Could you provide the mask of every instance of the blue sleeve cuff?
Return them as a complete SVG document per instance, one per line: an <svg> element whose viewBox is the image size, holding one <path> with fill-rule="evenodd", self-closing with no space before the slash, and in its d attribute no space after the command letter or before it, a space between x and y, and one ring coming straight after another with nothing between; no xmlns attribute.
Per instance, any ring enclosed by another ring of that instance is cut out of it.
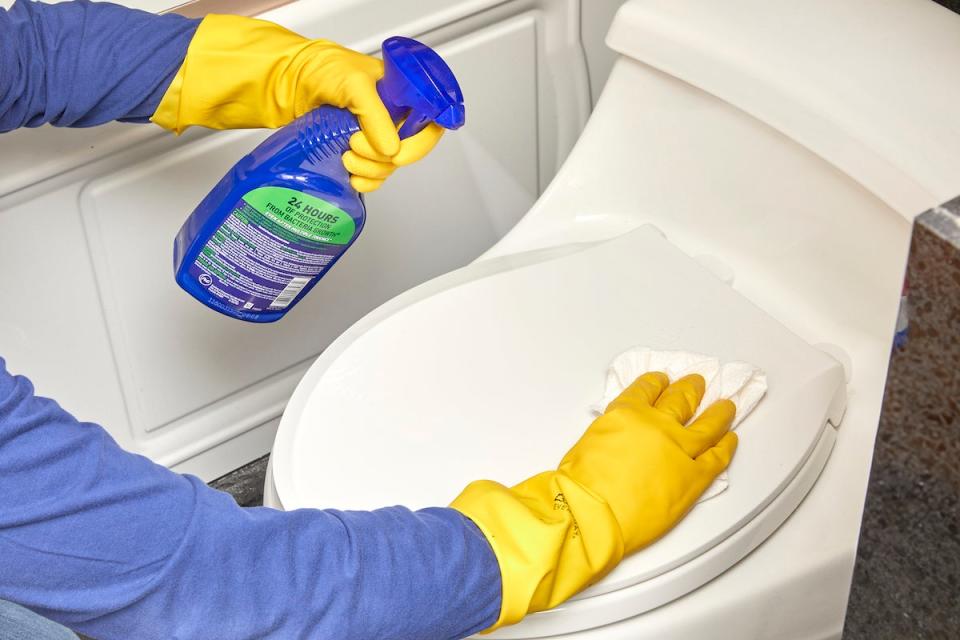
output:
<svg viewBox="0 0 960 640"><path fill-rule="evenodd" d="M199 21L172 14L157 15L108 3L83 0L55 4L18 0L9 11L0 10L0 132L46 124L68 127L88 127L114 120L147 121L156 109L182 62Z"/></svg>

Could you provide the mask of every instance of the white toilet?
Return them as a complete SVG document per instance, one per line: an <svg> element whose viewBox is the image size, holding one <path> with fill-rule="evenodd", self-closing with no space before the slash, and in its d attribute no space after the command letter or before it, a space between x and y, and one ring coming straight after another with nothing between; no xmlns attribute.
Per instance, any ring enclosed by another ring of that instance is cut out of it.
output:
<svg viewBox="0 0 960 640"><path fill-rule="evenodd" d="M490 478L509 484L553 466L589 423L603 389L605 367L615 355L634 345L691 350L758 364L769 374L769 394L739 428L741 445L730 469L729 490L699 505L668 536L623 562L610 576L564 605L487 636L494 638L658 639L837 638L841 632L913 216L960 193L960 85L953 77L960 64L960 17L926 0L806 0L632 0L622 7L611 28L607 44L621 55L581 138L547 191L514 229L476 262L403 293L356 323L319 357L300 383L283 416L267 476L266 503L277 508L326 507L366 509L400 503L412 508L446 505L471 479Z"/></svg>

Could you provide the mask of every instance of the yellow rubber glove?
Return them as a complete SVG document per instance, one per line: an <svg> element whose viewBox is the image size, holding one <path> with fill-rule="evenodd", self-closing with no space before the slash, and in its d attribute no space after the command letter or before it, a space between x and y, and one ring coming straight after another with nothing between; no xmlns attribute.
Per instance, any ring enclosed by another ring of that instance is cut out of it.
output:
<svg viewBox="0 0 960 640"><path fill-rule="evenodd" d="M351 175L351 184L356 191L364 193L375 190L381 186L383 182L398 167L409 165L425 157L436 145L446 129L434 123L430 123L421 132L400 141L400 151L392 157L379 153L375 148L363 130L354 134L350 137L350 150L343 155L344 166Z"/></svg>
<svg viewBox="0 0 960 640"><path fill-rule="evenodd" d="M427 154L439 139L443 129L435 124L401 143L395 125L377 93L376 83L383 75L383 61L325 40L310 40L271 22L239 16L211 14L204 18L189 46L184 62L151 118L158 125L179 134L192 125L218 129L280 127L322 104L345 108L357 116L362 130L351 138L351 151L344 155L344 165L352 175L351 182L358 191L370 191L378 187L395 167L414 162Z"/></svg>
<svg viewBox="0 0 960 640"><path fill-rule="evenodd" d="M608 406L562 460L557 470L540 473L512 488L487 480L471 483L451 505L476 523L487 538L497 558L502 576L502 609L495 627L518 622L526 613L552 608L608 574L626 554L643 548L670 530L689 510L717 476L727 467L738 443L735 434L729 431L736 409L731 401L719 400L687 427L703 396L705 385L700 375L687 376L669 385L665 374L653 371L640 377Z"/></svg>

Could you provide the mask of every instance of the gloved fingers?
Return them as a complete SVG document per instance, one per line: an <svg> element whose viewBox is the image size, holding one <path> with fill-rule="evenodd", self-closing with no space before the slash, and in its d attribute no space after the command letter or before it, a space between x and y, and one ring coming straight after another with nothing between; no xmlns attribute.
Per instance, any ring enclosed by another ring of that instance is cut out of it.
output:
<svg viewBox="0 0 960 640"><path fill-rule="evenodd" d="M736 406L731 400L722 399L710 405L692 424L682 430L683 434L678 434L678 441L689 457L696 458L718 443L729 430L736 413Z"/></svg>
<svg viewBox="0 0 960 640"><path fill-rule="evenodd" d="M344 153L342 159L344 166L351 175L366 178L378 180L383 180L390 176L396 167L391 163L387 162L381 162L362 157L351 150Z"/></svg>
<svg viewBox="0 0 960 640"><path fill-rule="evenodd" d="M350 183L354 190L360 193L368 193L376 190L383 184L384 180L367 178L358 176L350 176Z"/></svg>
<svg viewBox="0 0 960 640"><path fill-rule="evenodd" d="M694 414L705 392L705 380L700 374L691 374L681 378L668 386L655 402L654 407L674 417L682 425L687 423Z"/></svg>
<svg viewBox="0 0 960 640"><path fill-rule="evenodd" d="M717 476L727 468L737 448L738 440L736 433L728 432L713 446L708 449L695 459L696 466L701 470L702 488L697 495L701 494Z"/></svg>
<svg viewBox="0 0 960 640"><path fill-rule="evenodd" d="M396 127L377 93L375 80L367 76L359 76L351 85L349 89L349 103L346 107L358 118L360 126L373 149L380 154L391 157L395 156L400 151L400 141Z"/></svg>
<svg viewBox="0 0 960 640"><path fill-rule="evenodd" d="M376 151L372 146L363 131L358 131L351 136L349 140L350 149L359 156L378 162L391 163L393 162L392 158Z"/></svg>
<svg viewBox="0 0 960 640"><path fill-rule="evenodd" d="M688 477L685 491L677 506L683 509L684 513L694 506L699 498L710 486L719 474L728 467L737 447L737 437L735 433L727 432L716 445L708 449L693 461L695 472Z"/></svg>
<svg viewBox="0 0 960 640"><path fill-rule="evenodd" d="M637 408L652 406L660 395L669 385L669 380L665 373L653 371L645 373L640 376L617 396L606 408L605 413L617 408Z"/></svg>
<svg viewBox="0 0 960 640"><path fill-rule="evenodd" d="M391 162L396 166L406 166L422 159L436 146L446 129L434 123L429 123L423 130L412 136L400 141L400 151L392 158L381 153L374 149L366 135L361 131L352 135L350 139L350 149L360 156L380 162Z"/></svg>
<svg viewBox="0 0 960 640"><path fill-rule="evenodd" d="M431 122L420 132L401 141L400 150L392 160L396 166L406 166L422 159L436 146L445 131L443 127Z"/></svg>

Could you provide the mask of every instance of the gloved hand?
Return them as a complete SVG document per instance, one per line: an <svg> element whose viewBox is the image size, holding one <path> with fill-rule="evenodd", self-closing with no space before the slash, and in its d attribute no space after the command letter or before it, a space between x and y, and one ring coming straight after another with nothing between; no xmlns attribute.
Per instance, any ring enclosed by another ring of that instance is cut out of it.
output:
<svg viewBox="0 0 960 640"><path fill-rule="evenodd" d="M443 131L441 127L430 127L400 143L397 130L376 90L376 83L383 75L383 61L325 40L310 40L271 22L233 15L207 15L200 24L188 48L185 60L151 119L158 125L179 134L190 126L199 125L216 129L280 127L322 104L345 108L357 115L362 131L351 137L351 151L345 154L344 164L352 175L351 184L359 191L370 191L378 187L394 168L420 159L433 148Z"/></svg>
<svg viewBox="0 0 960 640"><path fill-rule="evenodd" d="M351 175L351 184L356 191L363 193L373 191L380 187L383 182L398 167L409 165L425 157L439 141L446 129L434 123L429 123L423 130L414 135L400 141L400 148L397 154L392 157L378 152L365 132L361 130L350 137L350 150L343 154L343 164Z"/></svg>
<svg viewBox="0 0 960 640"><path fill-rule="evenodd" d="M727 467L738 443L735 434L729 431L736 409L731 401L719 400L687 427L703 396L706 384L700 375L689 375L669 385L667 375L654 371L641 376L618 396L565 456L556 471L543 472L511 488L486 480L471 483L451 505L476 523L490 543L500 565L502 580L502 609L495 627L516 622L529 612L552 608L604 576L627 554L644 547L670 530L687 512L717 476Z"/></svg>

